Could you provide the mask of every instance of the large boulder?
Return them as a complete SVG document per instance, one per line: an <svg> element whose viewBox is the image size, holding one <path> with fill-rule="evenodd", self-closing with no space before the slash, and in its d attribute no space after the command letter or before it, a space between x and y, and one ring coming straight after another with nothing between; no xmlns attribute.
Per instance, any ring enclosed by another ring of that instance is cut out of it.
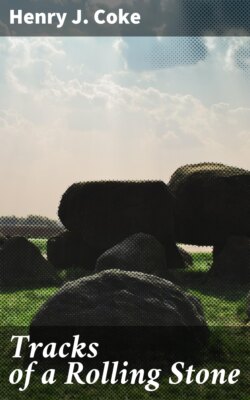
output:
<svg viewBox="0 0 250 400"><path fill-rule="evenodd" d="M173 200L167 185L160 181L150 182L134 182L108 181L106 182L95 182L77 183L68 188L62 197L59 207L58 214L61 221L68 230L81 234L85 242L96 248L108 249L115 245L134 233L141 232L154 236L164 247L171 256L173 261L172 267L183 267L183 261L174 243L174 225Z"/></svg>
<svg viewBox="0 0 250 400"><path fill-rule="evenodd" d="M196 245L215 246L222 246L228 236L238 235L245 236L250 236L250 172L242 169L228 166L222 164L206 163L200 164L186 165L178 169L173 175L169 183L169 187L175 200L175 216L176 222L175 229L175 237L178 242Z"/></svg>
<svg viewBox="0 0 250 400"><path fill-rule="evenodd" d="M135 233L102 254L97 260L95 270L97 272L110 269L117 269L129 271L136 271L161 276L172 280L174 277L169 270L172 266L171 254L166 253L164 247L152 235L141 233ZM184 262L189 262L185 257L186 255L181 253L182 257L184 257ZM181 251L177 246L177 251Z"/></svg>
<svg viewBox="0 0 250 400"><path fill-rule="evenodd" d="M83 268L87 271L91 271L94 269L96 261L102 252L102 250L96 249L85 243L81 235L67 231L57 236L50 238L47 242L47 256L48 260L55 268L60 269L65 269L77 267Z"/></svg>
<svg viewBox="0 0 250 400"><path fill-rule="evenodd" d="M35 339L43 342L50 341L64 342L70 338L70 334L73 326L86 340L101 342L100 351L109 348L106 357L111 357L109 353L116 348L118 352L122 346L127 358L128 352L142 350L142 354L148 350L164 352L167 357L172 350L176 354L180 349L185 350L192 356L207 343L208 331L201 305L196 298L186 293L172 283L156 276L141 273L116 270L108 270L66 284L51 298L41 308L33 319L30 329L31 334ZM115 359L119 359L119 355L115 353ZM185 356L182 350L181 356ZM54 331L52 327L57 327Z"/></svg>
<svg viewBox="0 0 250 400"><path fill-rule="evenodd" d="M211 275L224 280L231 281L237 283L250 283L250 238L244 237L231 237L228 238L224 247L214 258L213 263L211 269Z"/></svg>
<svg viewBox="0 0 250 400"><path fill-rule="evenodd" d="M160 276L167 276L167 264L165 251L163 246L152 236L148 234L138 233L127 238L123 241L105 252L98 258L95 269L97 272L99 271L111 269L142 272L150 274L154 274Z"/></svg>
<svg viewBox="0 0 250 400"><path fill-rule="evenodd" d="M12 287L14 288L30 286L58 285L60 282L56 272L53 267L41 254L38 248L24 237L12 237L4 242L0 249L0 288L8 288Z"/></svg>
<svg viewBox="0 0 250 400"><path fill-rule="evenodd" d="M205 320L201 305L197 299L169 281L154 275L117 270L104 271L67 283L52 297L44 304L33 320L32 325L41 326L206 326Z"/></svg>

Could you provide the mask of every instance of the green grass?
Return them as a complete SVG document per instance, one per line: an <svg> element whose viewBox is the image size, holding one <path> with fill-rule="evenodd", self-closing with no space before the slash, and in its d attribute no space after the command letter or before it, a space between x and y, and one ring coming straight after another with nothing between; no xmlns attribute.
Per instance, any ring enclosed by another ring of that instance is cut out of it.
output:
<svg viewBox="0 0 250 400"><path fill-rule="evenodd" d="M29 240L38 247L42 254L46 254L47 249L46 248L47 243L47 239L40 239L34 238Z"/></svg>
<svg viewBox="0 0 250 400"><path fill-rule="evenodd" d="M196 252L192 254L193 262L194 266L193 267L189 269L189 272L193 270L194 271L196 272L201 271L207 272L212 263L212 253L208 252Z"/></svg>
<svg viewBox="0 0 250 400"><path fill-rule="evenodd" d="M18 392L17 388L9 385L7 381L0 388L0 400L22 399L41 400L144 400L152 399L165 400L180 400L184 399L193 400L249 400L249 365L250 357L249 334L243 329L246 319L246 297L249 287L242 285L230 285L225 282L217 282L208 278L208 273L211 262L211 253L194 253L193 257L194 265L186 271L178 271L180 280L185 288L201 300L207 321L211 331L210 342L208 354L203 366L209 369L217 368L224 368L228 371L235 368L241 368L242 374L240 383L235 385L219 385L213 386L209 384L201 386L195 384L188 386L183 384L170 387L166 380L162 381L159 390L150 394L140 387L108 386L101 386L95 385L87 389L78 385L66 386L61 383L62 375L58 377L58 384L54 386L42 386L37 376L27 392ZM28 327L37 310L59 289L55 287L12 291L0 294L0 326ZM0 342L1 360L2 358L0 376L6 377L13 368L17 368L16 361L10 359L13 348L12 344L6 342L6 335ZM42 253L46 252L46 240L31 239L38 246ZM61 273L65 280L74 278L79 276L79 270L68 273ZM231 326L235 327L222 329L216 327L227 327Z"/></svg>
<svg viewBox="0 0 250 400"><path fill-rule="evenodd" d="M59 288L41 288L39 289L18 290L13 292L3 293L0 296L0 326L28 326L32 318L44 302L56 292Z"/></svg>
<svg viewBox="0 0 250 400"><path fill-rule="evenodd" d="M245 312L245 301L248 289L248 286L230 285L224 282L216 282L207 278L207 273L211 264L212 258L210 253L193 253L194 265L190 268L178 271L179 280L188 291L196 296L201 300L205 313L208 324L214 326L241 325L246 317ZM0 294L0 326L25 326L29 324L33 316L46 300L54 294L59 289L55 287L45 288L10 291ZM65 281L78 278L81 274L81 270L77 269L62 271L60 274ZM39 248L42 252L46 247L46 239L31 239Z"/></svg>

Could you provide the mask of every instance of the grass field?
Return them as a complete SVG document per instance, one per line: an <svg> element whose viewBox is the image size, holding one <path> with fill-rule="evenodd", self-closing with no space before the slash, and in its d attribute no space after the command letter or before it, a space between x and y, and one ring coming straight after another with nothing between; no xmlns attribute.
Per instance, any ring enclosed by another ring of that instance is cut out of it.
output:
<svg viewBox="0 0 250 400"><path fill-rule="evenodd" d="M199 298L203 305L205 312L207 321L209 325L218 326L238 325L242 324L247 315L244 315L245 308L245 301L248 287L231 285L221 282L217 283L206 279L207 273L212 262L212 257L211 253L193 253L193 266L187 270L177 272L178 277L187 290ZM29 289L3 293L0 296L0 326L25 326L29 324L33 316L43 303L58 290L55 286L49 288ZM82 272L76 269L62 272L61 275L65 280L72 280L79 277ZM31 241L38 247L44 255L46 252L46 239L32 239Z"/></svg>
<svg viewBox="0 0 250 400"><path fill-rule="evenodd" d="M150 394L135 386L126 389L122 386L98 388L98 386L94 386L87 391L77 386L68 387L64 385L58 385L51 387L47 385L37 391L34 385L28 389L27 394L21 393L13 386L8 385L8 389L3 385L0 390L4 390L1 400L25 399L38 400L74 400L78 399L105 400L118 399L129 400L142 400L152 398L162 400L178 400L182 399L199 400L246 400L250 400L249 371L250 351L249 334L244 327L246 323L246 298L248 287L243 285L239 286L230 285L225 282L216 282L208 278L208 271L212 261L210 253L194 253L193 258L194 266L184 271L178 271L178 277L186 289L201 300L205 313L207 322L210 327L211 332L209 350L206 362L206 368L211 369L215 367L228 369L242 368L241 385L228 385L220 386L206 385L202 386L196 385L184 385L170 386L163 381L159 390ZM0 294L0 326L17 327L28 326L34 315L44 302L58 290L56 287L11 291ZM43 254L46 250L46 240L32 240L40 249ZM10 345L2 340L0 350L2 354L10 351ZM8 360L2 366L2 376L7 373L10 367ZM63 274L65 280L74 278L75 273L71 271L70 275ZM7 358L2 356L2 360Z"/></svg>

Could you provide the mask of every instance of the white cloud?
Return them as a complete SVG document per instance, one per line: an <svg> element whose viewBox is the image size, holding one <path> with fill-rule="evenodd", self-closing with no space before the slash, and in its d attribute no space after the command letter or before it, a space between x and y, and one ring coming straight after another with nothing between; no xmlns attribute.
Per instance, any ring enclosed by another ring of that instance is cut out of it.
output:
<svg viewBox="0 0 250 400"><path fill-rule="evenodd" d="M250 107L246 106L233 105L228 102L214 101L209 105L198 96L182 91L169 91L165 83L166 75L150 72L136 72L120 69L123 63L118 61L119 68L104 72L90 68L86 54L76 54L71 42L54 39L10 39L5 49L5 63L8 65L4 93L0 101L0 166L3 179L2 213L16 213L23 214L37 212L54 216L61 193L74 181L92 179L168 179L171 173L182 164L204 161L217 161L249 168L250 124ZM123 57L119 50L123 43L117 39L109 42L110 57ZM158 80L162 85L153 85ZM217 47L213 42L209 47ZM195 84L195 71L192 80Z"/></svg>

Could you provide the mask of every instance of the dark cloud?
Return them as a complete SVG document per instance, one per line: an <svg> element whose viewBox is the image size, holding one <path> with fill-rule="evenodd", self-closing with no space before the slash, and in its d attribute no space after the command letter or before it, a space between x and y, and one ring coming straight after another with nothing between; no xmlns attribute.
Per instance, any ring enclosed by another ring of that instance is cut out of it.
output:
<svg viewBox="0 0 250 400"><path fill-rule="evenodd" d="M160 40L152 37L153 38L128 38L123 40L125 44L122 48L123 55L125 58L129 68L136 70L147 70L169 68L183 65L192 65L206 58L207 54L207 48L202 38L193 37L177 38L161 38Z"/></svg>
<svg viewBox="0 0 250 400"><path fill-rule="evenodd" d="M235 51L234 58L235 65L242 70L248 74L250 73L250 42L248 41L247 43L242 45Z"/></svg>

